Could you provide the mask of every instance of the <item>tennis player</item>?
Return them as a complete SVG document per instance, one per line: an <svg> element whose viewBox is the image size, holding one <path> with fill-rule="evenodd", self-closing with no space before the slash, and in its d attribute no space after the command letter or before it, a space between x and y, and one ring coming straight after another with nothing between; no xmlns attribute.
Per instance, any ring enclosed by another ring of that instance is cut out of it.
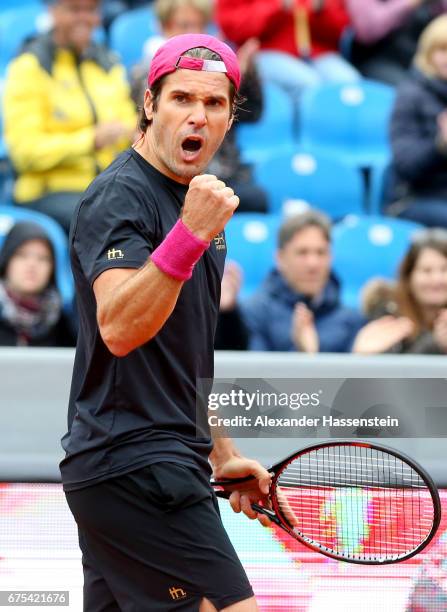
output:
<svg viewBox="0 0 447 612"><path fill-rule="evenodd" d="M66 455L60 466L67 500L78 525L84 572L84 611L93 612L213 611L249 612L258 610L250 584L221 523L216 498L209 485L210 469L217 480L254 474L253 485L233 491L230 502L234 510L256 519L251 501L265 501L271 476L258 462L240 456L230 440L195 435L196 378L213 378L213 342L225 256L224 227L238 206L238 196L214 176L202 174L232 124L240 75L236 56L227 45L208 35L183 35L168 40L152 60L141 118L142 138L93 181L79 203L71 229L70 248L78 302L80 326L68 412L68 431L62 440Z"/></svg>

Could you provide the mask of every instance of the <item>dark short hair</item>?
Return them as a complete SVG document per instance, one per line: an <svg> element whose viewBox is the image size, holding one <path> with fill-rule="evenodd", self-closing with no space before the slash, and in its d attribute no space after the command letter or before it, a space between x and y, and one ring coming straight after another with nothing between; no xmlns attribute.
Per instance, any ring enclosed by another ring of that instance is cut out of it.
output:
<svg viewBox="0 0 447 612"><path fill-rule="evenodd" d="M312 209L287 218L282 224L279 230L278 237L278 248L280 249L284 248L287 243L291 241L298 232L309 227L316 227L320 229L326 239L330 244L331 240L331 222L328 216L321 212L314 209Z"/></svg>
<svg viewBox="0 0 447 612"><path fill-rule="evenodd" d="M197 58L216 61L223 61L220 55L204 47L197 47L186 51L182 55L184 56ZM153 109L155 113L158 108L158 104L165 80L168 75L164 75L154 83L150 89L153 101ZM230 106L232 115L235 115L237 110L244 100L238 93L233 83L229 79ZM152 121L147 118L144 107L144 105L139 110L138 127L141 132L145 132Z"/></svg>

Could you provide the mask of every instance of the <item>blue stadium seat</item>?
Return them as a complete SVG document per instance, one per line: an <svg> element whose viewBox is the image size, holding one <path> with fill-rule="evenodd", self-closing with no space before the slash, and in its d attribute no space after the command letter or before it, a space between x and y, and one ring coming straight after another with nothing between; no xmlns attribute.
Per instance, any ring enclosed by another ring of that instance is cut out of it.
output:
<svg viewBox="0 0 447 612"><path fill-rule="evenodd" d="M39 0L14 0L14 6L17 7L22 7L32 5L38 3L43 4L43 2L39 2ZM0 11L4 11L12 9L11 8L11 0L0 0Z"/></svg>
<svg viewBox="0 0 447 612"><path fill-rule="evenodd" d="M274 215L255 213L236 213L226 226L225 232L227 247L227 260L234 260L241 266L244 276L241 291L241 297L244 298L251 294L257 289L274 265L274 255L276 248L277 233L280 223L280 218Z"/></svg>
<svg viewBox="0 0 447 612"><path fill-rule="evenodd" d="M48 31L51 26L51 21L48 12L48 8L44 3L37 0L27 2L22 2L17 8L2 11L0 5L0 75L4 75L8 64L19 52L25 39L33 35ZM94 40L99 43L105 43L105 30L101 27L95 30L94 35Z"/></svg>
<svg viewBox="0 0 447 612"><path fill-rule="evenodd" d="M110 47L119 54L122 62L128 70L140 61L142 57L144 43L149 37L160 33L157 20L152 7L144 7L125 12L117 17L111 24L109 35Z"/></svg>
<svg viewBox="0 0 447 612"><path fill-rule="evenodd" d="M254 124L236 124L236 138L241 151L241 156L245 162L255 162L267 159L276 152L295 146L293 131L294 119L294 110L290 97L280 88L272 84L263 84L264 108L261 118ZM241 116L245 111L240 111Z"/></svg>
<svg viewBox="0 0 447 612"><path fill-rule="evenodd" d="M67 241L65 233L56 221L46 215L16 206L0 205L0 246L6 234L17 221L31 221L40 224L47 233L54 247L56 262L56 282L63 301L64 307L67 311L71 311L74 292L74 286L69 261Z"/></svg>
<svg viewBox="0 0 447 612"><path fill-rule="evenodd" d="M390 172L391 168L390 163L387 161L383 163L377 164L371 168L370 181L370 190L369 205L368 209L371 214L382 214L385 207L386 196L390 186Z"/></svg>
<svg viewBox="0 0 447 612"><path fill-rule="evenodd" d="M0 13L0 74L4 74L6 70L7 65L19 51L24 40L29 36L41 31L45 30L48 25L48 17L46 7L40 2L30 2L18 7Z"/></svg>
<svg viewBox="0 0 447 612"><path fill-rule="evenodd" d="M364 188L361 171L340 161L334 156L319 154L304 150L296 150L292 152L279 154L272 157L255 165L254 169L256 182L265 189L268 195L270 204L270 212L278 214L290 214L311 206L326 212L333 219L338 219L348 214L363 214Z"/></svg>
<svg viewBox="0 0 447 612"><path fill-rule="evenodd" d="M421 225L409 221L380 216L349 216L334 226L332 234L333 240L333 264L334 270L342 284L342 299L345 304L354 307L359 307L361 297L360 292L366 281L374 277L380 277L390 279L395 279L402 258L409 247L412 235L418 230L423 229Z"/></svg>
<svg viewBox="0 0 447 612"><path fill-rule="evenodd" d="M325 84L308 90L303 94L300 112L300 141L302 145L333 153L355 166L368 167L377 163L382 163L390 157L390 151L388 135L388 124L395 96L394 89L384 84L369 80L362 80L355 84Z"/></svg>

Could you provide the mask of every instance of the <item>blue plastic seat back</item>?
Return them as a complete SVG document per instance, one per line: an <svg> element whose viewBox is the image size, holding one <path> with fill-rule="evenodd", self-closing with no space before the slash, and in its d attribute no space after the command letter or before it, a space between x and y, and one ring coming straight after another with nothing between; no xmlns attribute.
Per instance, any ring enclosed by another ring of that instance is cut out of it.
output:
<svg viewBox="0 0 447 612"><path fill-rule="evenodd" d="M411 242L412 237L416 231L423 229L421 225L409 221L380 216L348 216L342 221L336 224L333 229L333 268L341 282L343 302L351 306L358 306L361 298L360 292L365 283L373 277L379 277L387 279L395 279L398 272L399 265Z"/></svg>
<svg viewBox="0 0 447 612"><path fill-rule="evenodd" d="M29 3L6 11L0 12L0 73L4 73L8 64L18 53L23 43L26 38L45 30L49 26L47 9L42 3L38 2Z"/></svg>
<svg viewBox="0 0 447 612"><path fill-rule="evenodd" d="M295 149L293 151L276 155L255 165L255 179L267 192L269 199L271 212L278 214L290 214L311 206L326 212L333 219L337 219L349 214L362 214L364 202L364 183L360 170L340 161L334 156Z"/></svg>
<svg viewBox="0 0 447 612"><path fill-rule="evenodd" d="M39 2L39 0L12 0L0 0L0 12L11 10L13 4L15 8L20 8L24 7L38 3L42 4L44 2Z"/></svg>
<svg viewBox="0 0 447 612"><path fill-rule="evenodd" d="M243 282L241 290L241 298L246 297L254 292L261 284L265 277L275 264L275 255L278 229L280 224L280 218L274 215L253 213L236 213L227 225L225 231L227 247L227 260L234 260L240 265L243 271Z"/></svg>
<svg viewBox="0 0 447 612"><path fill-rule="evenodd" d="M48 11L48 6L43 3L36 0L30 2L22 2L17 8L1 11L0 5L0 74L4 74L8 64L19 52L25 39L34 35L48 31L51 26L51 20ZM95 42L102 43L105 41L105 33L102 27L95 29L94 36Z"/></svg>
<svg viewBox="0 0 447 612"><path fill-rule="evenodd" d="M148 38L155 35L160 34L158 23L152 7L144 7L125 12L117 17L111 24L109 35L110 44L111 48L119 54L122 62L128 70L142 59L144 45Z"/></svg>
<svg viewBox="0 0 447 612"><path fill-rule="evenodd" d="M389 157L390 153L388 130L390 117L395 97L394 89L384 84L365 79L353 84L325 84L308 90L303 94L300 112L300 140L304 146L318 147L322 149L334 150L352 160L357 157L361 166Z"/></svg>
<svg viewBox="0 0 447 612"><path fill-rule="evenodd" d="M376 164L371 168L370 183L370 201L369 212L372 214L383 214L386 205L390 203L391 193L393 183L393 172L391 164L387 161L383 161L385 162Z"/></svg>
<svg viewBox="0 0 447 612"><path fill-rule="evenodd" d="M262 116L255 124L236 124L236 138L241 151L242 158L246 161L251 162L259 161L267 158L274 152L291 147L295 144L293 131L294 119L294 111L291 99L282 89L272 84L263 84L263 91L264 104ZM244 111L240 110L240 115L243 116Z"/></svg>
<svg viewBox="0 0 447 612"><path fill-rule="evenodd" d="M51 218L41 213L22 208L18 206L0 205L0 247L3 242L5 236L16 222L23 221L29 221L37 223L42 226L49 237L54 247L56 268L55 273L57 286L62 297L64 308L71 310L74 292L74 284L69 261L67 237L59 224Z"/></svg>

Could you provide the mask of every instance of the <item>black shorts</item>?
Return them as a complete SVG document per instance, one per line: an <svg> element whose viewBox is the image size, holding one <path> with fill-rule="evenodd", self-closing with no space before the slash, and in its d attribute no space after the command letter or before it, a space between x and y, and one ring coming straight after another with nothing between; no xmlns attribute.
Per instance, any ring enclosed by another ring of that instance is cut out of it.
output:
<svg viewBox="0 0 447 612"><path fill-rule="evenodd" d="M202 598L207 597L218 610L254 595L245 573L220 519L217 500L205 474L180 464L166 463L154 464L122 476L104 481L95 485L66 493L67 501L78 525L84 573L84 612L143 612L198 611Z"/></svg>

